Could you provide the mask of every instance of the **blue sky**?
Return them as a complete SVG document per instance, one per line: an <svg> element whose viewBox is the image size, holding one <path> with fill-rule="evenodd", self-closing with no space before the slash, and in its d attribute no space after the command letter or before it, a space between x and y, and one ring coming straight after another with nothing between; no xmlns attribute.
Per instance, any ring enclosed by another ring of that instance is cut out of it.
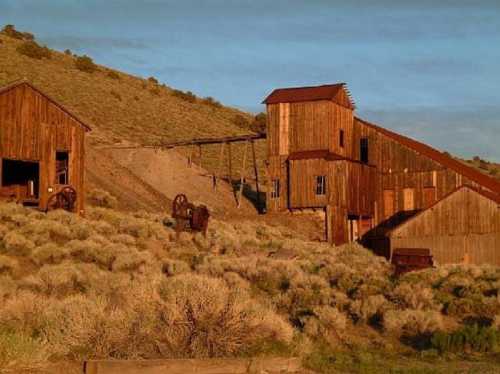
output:
<svg viewBox="0 0 500 374"><path fill-rule="evenodd" d="M43 42L53 48L88 54L100 63L146 77L153 75L169 86L192 91L202 96L212 96L225 103L253 111L263 110L259 103L273 88L347 81L358 107L358 115L467 158L476 155L500 162L500 0L443 0L439 1L371 0L330 1L324 0L181 0L0 0L0 23L14 23L18 28L31 31Z"/></svg>

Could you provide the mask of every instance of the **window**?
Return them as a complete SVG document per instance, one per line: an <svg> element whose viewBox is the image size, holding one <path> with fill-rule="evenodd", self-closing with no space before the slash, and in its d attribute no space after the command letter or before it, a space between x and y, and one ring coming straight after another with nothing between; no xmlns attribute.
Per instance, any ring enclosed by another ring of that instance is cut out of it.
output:
<svg viewBox="0 0 500 374"><path fill-rule="evenodd" d="M317 176L316 179L316 195L325 195L326 193L326 176Z"/></svg>
<svg viewBox="0 0 500 374"><path fill-rule="evenodd" d="M415 210L414 192L414 188L405 188L403 191L403 199L404 211L410 211Z"/></svg>
<svg viewBox="0 0 500 374"><path fill-rule="evenodd" d="M68 152L58 152L60 151L56 152L56 184L68 184L69 182L69 157Z"/></svg>
<svg viewBox="0 0 500 374"><path fill-rule="evenodd" d="M341 148L344 148L344 130L341 129L339 133L339 144Z"/></svg>
<svg viewBox="0 0 500 374"><path fill-rule="evenodd" d="M368 142L368 138L361 138L360 141L360 161L363 163L368 164L369 160Z"/></svg>
<svg viewBox="0 0 500 374"><path fill-rule="evenodd" d="M272 183L271 198L276 199L280 197L280 181L279 179L275 179L271 181L273 182Z"/></svg>

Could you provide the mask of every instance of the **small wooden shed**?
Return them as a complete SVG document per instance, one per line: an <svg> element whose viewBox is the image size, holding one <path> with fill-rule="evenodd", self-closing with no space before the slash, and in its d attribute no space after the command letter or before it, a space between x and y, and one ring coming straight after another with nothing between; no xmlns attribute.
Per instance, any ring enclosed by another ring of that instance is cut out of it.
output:
<svg viewBox="0 0 500 374"><path fill-rule="evenodd" d="M391 253L396 249L413 248L429 248L435 261L440 264L454 263L489 264L500 265L500 197L485 190L480 190L470 186L462 186L452 192L436 203L416 215L394 229L389 233Z"/></svg>
<svg viewBox="0 0 500 374"><path fill-rule="evenodd" d="M52 99L27 81L23 80L11 84L0 89L0 197L7 198L15 197L16 202L42 209L46 208L50 198L62 186L71 186L76 192L75 211L80 213L84 212L84 145L85 135L90 128L56 101Z"/></svg>

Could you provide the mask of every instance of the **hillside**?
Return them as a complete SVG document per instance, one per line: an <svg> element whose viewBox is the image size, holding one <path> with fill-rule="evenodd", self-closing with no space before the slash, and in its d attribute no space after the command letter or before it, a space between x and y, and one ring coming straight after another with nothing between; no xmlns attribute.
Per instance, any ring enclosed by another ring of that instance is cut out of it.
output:
<svg viewBox="0 0 500 374"><path fill-rule="evenodd" d="M468 165L485 174L500 180L500 164L492 162L489 162L480 158L477 156L470 160L460 160Z"/></svg>
<svg viewBox="0 0 500 374"><path fill-rule="evenodd" d="M335 247L300 239L293 229L244 220L232 224L214 220L206 237L184 233L176 242L171 217L142 213L127 214L100 207L89 208L86 219L59 210L45 214L13 204L0 203L0 371L19 373L22 368L33 368L51 362L88 359L133 359L271 356L298 356L310 368L323 373L346 372L375 373L386 372L459 373L466 369L484 373L495 372L500 346L500 269L488 266L444 266L394 278L389 263L357 245Z"/></svg>
<svg viewBox="0 0 500 374"><path fill-rule="evenodd" d="M78 116L93 129L88 138L91 152L93 146L111 145L124 140L139 144L152 144L203 137L216 137L251 133L247 126L253 119L252 115L222 105L211 98L199 98L172 88L158 82L152 77L147 79L130 75L102 66L96 65L96 71L90 72L82 71L76 68L77 56L48 49L50 56L39 59L20 54L18 49L25 41L0 33L0 86L19 79L25 78L62 104ZM213 171L218 165L219 147L207 147L204 151L204 166ZM241 146L234 146L233 151L236 168L240 165L242 154ZM259 144L257 148L258 157L261 161L264 157L264 144Z"/></svg>

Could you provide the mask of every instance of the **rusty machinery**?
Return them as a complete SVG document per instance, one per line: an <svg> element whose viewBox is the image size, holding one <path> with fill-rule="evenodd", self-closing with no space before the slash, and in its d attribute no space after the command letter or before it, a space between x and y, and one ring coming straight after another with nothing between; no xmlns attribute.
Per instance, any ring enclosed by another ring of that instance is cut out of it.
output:
<svg viewBox="0 0 500 374"><path fill-rule="evenodd" d="M191 231L202 232L204 236L206 236L210 214L206 206L202 205L196 206L188 201L186 195L182 194L178 194L173 201L172 206L172 216L176 221L175 228L177 239L182 231L186 231L189 227Z"/></svg>
<svg viewBox="0 0 500 374"><path fill-rule="evenodd" d="M76 204L77 196L76 190L70 185L57 185L53 187L54 191L50 196L47 202L46 211L49 211L57 209L63 209L70 212L74 212Z"/></svg>

